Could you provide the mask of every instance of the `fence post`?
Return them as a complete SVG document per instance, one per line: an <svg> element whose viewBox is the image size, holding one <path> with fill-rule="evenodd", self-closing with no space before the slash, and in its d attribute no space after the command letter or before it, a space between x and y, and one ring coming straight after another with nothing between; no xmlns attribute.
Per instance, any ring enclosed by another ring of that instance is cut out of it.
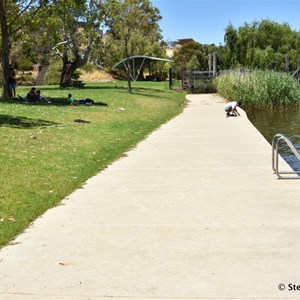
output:
<svg viewBox="0 0 300 300"><path fill-rule="evenodd" d="M216 77L217 71L217 58L216 53L213 53L213 77Z"/></svg>
<svg viewBox="0 0 300 300"><path fill-rule="evenodd" d="M190 71L189 76L189 84L188 84L190 92L193 92L194 88L193 79L193 73L194 72Z"/></svg>
<svg viewBox="0 0 300 300"><path fill-rule="evenodd" d="M290 71L290 63L288 55L286 53L285 58L285 68L287 73L291 72Z"/></svg>
<svg viewBox="0 0 300 300"><path fill-rule="evenodd" d="M212 70L212 54L208 54L208 61L209 75L211 74Z"/></svg>

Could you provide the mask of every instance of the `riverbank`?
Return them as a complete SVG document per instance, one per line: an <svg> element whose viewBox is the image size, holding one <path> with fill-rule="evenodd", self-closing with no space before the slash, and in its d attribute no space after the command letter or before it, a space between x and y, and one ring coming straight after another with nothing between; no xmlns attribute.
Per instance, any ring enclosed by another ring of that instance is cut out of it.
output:
<svg viewBox="0 0 300 300"><path fill-rule="evenodd" d="M298 200L299 180L278 180L271 170L271 147L242 112L240 117L225 118L223 99L213 95L190 95L187 107L182 114L164 125L122 158L88 181L82 189L78 190L65 199L62 205L49 211L39 219L23 234L15 240L15 244L2 249L0 253L0 295L2 299L173 299L288 299L297 298L297 291L288 291L288 283L297 283L300 264L298 257L300 242L298 238L300 225L300 205ZM283 292L278 289L279 284L285 284L287 289Z"/></svg>

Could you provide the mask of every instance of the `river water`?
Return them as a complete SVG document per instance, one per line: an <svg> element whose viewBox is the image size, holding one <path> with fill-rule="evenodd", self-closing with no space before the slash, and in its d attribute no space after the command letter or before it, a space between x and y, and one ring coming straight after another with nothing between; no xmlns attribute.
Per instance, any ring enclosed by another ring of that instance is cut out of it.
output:
<svg viewBox="0 0 300 300"><path fill-rule="evenodd" d="M247 115L249 119L252 123L260 132L266 139L272 145L272 139L274 135L280 133L285 135L292 142L299 153L300 153L300 108L295 109L275 111L247 111ZM283 158L287 161L292 168L296 171L300 170L300 163L295 157L295 156L289 148L284 142L280 142L279 147L279 152Z"/></svg>

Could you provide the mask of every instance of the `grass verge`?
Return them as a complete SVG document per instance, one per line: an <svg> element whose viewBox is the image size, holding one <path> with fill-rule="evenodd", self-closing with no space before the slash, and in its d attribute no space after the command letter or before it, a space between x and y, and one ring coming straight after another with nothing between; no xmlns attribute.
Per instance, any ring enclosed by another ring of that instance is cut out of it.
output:
<svg viewBox="0 0 300 300"><path fill-rule="evenodd" d="M47 86L39 87L43 95L50 100L51 104L25 104L15 100L0 100L0 137L2 146L0 156L0 246L5 245L21 232L34 220L48 209L59 204L61 200L84 183L89 178L107 166L161 125L180 113L184 108L185 97L183 93L168 90L167 82L153 82L133 83L133 94L128 94L125 82L115 82L113 83L88 83L84 89L62 89L56 86ZM88 106L81 105L75 106L68 106L66 99L68 93L72 93L74 99L90 98L97 102L107 103L107 106L100 105ZM23 96L28 92L29 87L18 87L17 93ZM118 109L123 107L124 111Z"/></svg>

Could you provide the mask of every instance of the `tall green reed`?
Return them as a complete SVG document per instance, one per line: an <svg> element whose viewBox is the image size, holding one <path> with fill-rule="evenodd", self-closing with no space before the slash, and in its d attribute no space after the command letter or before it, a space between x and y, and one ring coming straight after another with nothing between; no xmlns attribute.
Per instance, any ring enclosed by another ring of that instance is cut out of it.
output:
<svg viewBox="0 0 300 300"><path fill-rule="evenodd" d="M228 71L223 73L214 80L214 84L219 94L229 100L240 101L244 109L271 109L295 107L299 104L300 98L300 87L297 81L288 74L267 70L266 71L260 70L234 70L232 71Z"/></svg>

